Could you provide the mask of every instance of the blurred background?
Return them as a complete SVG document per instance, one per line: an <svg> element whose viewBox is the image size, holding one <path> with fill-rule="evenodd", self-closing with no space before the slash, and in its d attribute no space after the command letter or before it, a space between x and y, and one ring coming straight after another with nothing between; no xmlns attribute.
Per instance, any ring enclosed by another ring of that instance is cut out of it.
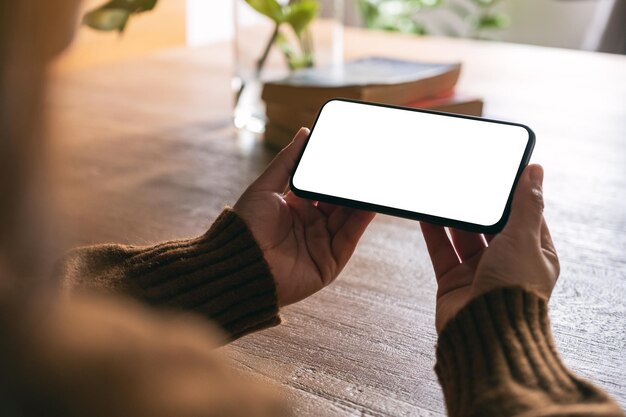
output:
<svg viewBox="0 0 626 417"><path fill-rule="evenodd" d="M487 39L547 46L624 54L626 50L626 1L622 0L322 0L322 15L336 12L337 7L343 8L342 19L345 25L407 33ZM62 69L75 69L140 56L159 49L185 45L196 46L230 39L233 35L234 9L232 0L160 0L155 10L135 17L123 34L95 32L81 26L75 44L58 63ZM83 6L86 11L102 4L103 0L85 0Z"/></svg>

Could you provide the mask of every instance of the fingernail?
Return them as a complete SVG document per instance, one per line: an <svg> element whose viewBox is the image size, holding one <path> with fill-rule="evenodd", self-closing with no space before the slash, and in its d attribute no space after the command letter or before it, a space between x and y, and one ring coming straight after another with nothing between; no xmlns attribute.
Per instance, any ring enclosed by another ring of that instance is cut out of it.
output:
<svg viewBox="0 0 626 417"><path fill-rule="evenodd" d="M532 165L528 168L530 168L530 172L529 174L531 182L532 182L537 185L542 185L544 174L543 168L539 165Z"/></svg>

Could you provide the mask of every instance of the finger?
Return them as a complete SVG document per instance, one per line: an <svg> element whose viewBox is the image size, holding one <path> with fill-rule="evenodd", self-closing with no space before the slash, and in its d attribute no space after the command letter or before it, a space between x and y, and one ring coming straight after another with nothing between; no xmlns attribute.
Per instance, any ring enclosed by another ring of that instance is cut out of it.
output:
<svg viewBox="0 0 626 417"><path fill-rule="evenodd" d="M494 234L485 234L484 236L487 243L489 243L498 235Z"/></svg>
<svg viewBox="0 0 626 417"><path fill-rule="evenodd" d="M297 160L306 142L306 139L310 133L309 129L303 127L299 130L290 144L281 151L276 156L257 180L253 184L254 189L258 191L271 191L279 193L283 193L287 187L289 179L295 166Z"/></svg>
<svg viewBox="0 0 626 417"><path fill-rule="evenodd" d="M540 229L541 241L541 247L550 251L556 254L556 250L547 224L544 217L542 219L541 230Z"/></svg>
<svg viewBox="0 0 626 417"><path fill-rule="evenodd" d="M420 225L427 247L437 280L438 280L452 269L460 264L459 259L450 240L449 239L443 227L421 222Z"/></svg>
<svg viewBox="0 0 626 417"><path fill-rule="evenodd" d="M462 262L465 262L473 258L486 247L486 242L480 234L463 231L455 229L450 229L453 244L456 251Z"/></svg>
<svg viewBox="0 0 626 417"><path fill-rule="evenodd" d="M508 222L503 232L515 236L522 235L528 233L538 238L543 220L543 211L544 205L542 189L543 175L543 168L539 165L529 165L524 171L520 179L513 198L510 217Z"/></svg>
<svg viewBox="0 0 626 417"><path fill-rule="evenodd" d="M361 210L351 209L349 215L344 223L334 236L332 242L332 248L334 256L341 269L345 265L354 251L360 239L368 226L375 217L375 213Z"/></svg>
<svg viewBox="0 0 626 417"><path fill-rule="evenodd" d="M554 270L557 280L560 273L560 264L558 255L555 247L548 227L544 217L542 222L540 234L541 234L541 247L545 255L546 252L552 255L551 258L549 255L547 258Z"/></svg>

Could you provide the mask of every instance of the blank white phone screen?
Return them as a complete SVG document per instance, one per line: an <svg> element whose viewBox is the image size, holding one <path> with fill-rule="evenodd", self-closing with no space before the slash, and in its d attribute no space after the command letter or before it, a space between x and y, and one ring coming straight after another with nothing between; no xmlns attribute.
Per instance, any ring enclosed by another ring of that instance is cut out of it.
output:
<svg viewBox="0 0 626 417"><path fill-rule="evenodd" d="M528 130L518 126L341 101L331 101L323 107L293 178L293 185L300 190L353 200L485 226L492 226L501 219L518 170L530 138Z"/></svg>

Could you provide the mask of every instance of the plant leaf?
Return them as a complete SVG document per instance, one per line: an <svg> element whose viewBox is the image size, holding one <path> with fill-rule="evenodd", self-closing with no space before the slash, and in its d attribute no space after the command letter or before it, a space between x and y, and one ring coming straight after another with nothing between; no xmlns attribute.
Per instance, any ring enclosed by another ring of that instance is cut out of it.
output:
<svg viewBox="0 0 626 417"><path fill-rule="evenodd" d="M143 1L138 1L135 3L139 3L139 7L138 12L148 11L154 9L158 1L159 0L141 0Z"/></svg>
<svg viewBox="0 0 626 417"><path fill-rule="evenodd" d="M509 19L507 15L503 14L487 14L480 17L477 23L478 28L483 29L502 29L508 27L509 23Z"/></svg>
<svg viewBox="0 0 626 417"><path fill-rule="evenodd" d="M111 0L103 5L87 13L83 18L83 23L88 26L94 29L104 31L109 31L116 30L122 32L124 29L131 15L151 10L156 6L158 0Z"/></svg>
<svg viewBox="0 0 626 417"><path fill-rule="evenodd" d="M116 30L120 32L124 30L131 13L123 9L96 9L86 14L83 19L84 24L93 29L103 31L111 31Z"/></svg>
<svg viewBox="0 0 626 417"><path fill-rule="evenodd" d="M292 27L298 37L302 32L315 18L318 12L319 6L318 2L313 0L303 0L289 6L284 20Z"/></svg>
<svg viewBox="0 0 626 417"><path fill-rule="evenodd" d="M284 14L283 7L275 0L245 0L249 5L258 12L270 18L276 23L282 23L284 20Z"/></svg>
<svg viewBox="0 0 626 417"><path fill-rule="evenodd" d="M125 9L132 13L137 13L152 10L156 5L158 0L111 0L104 5L100 8L108 8Z"/></svg>

